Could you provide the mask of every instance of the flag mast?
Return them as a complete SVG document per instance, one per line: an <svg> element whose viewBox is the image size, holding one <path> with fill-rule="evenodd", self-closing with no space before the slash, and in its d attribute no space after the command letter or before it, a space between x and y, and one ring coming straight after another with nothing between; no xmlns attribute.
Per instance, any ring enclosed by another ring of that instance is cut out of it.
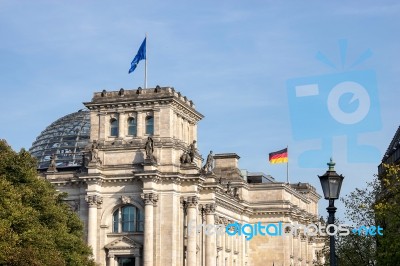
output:
<svg viewBox="0 0 400 266"><path fill-rule="evenodd" d="M147 55L148 57L147 48L147 32L145 35L146 42L146 46L145 50L146 48L145 63L145 67L144 82L144 89L148 88L147 87Z"/></svg>
<svg viewBox="0 0 400 266"><path fill-rule="evenodd" d="M287 172L286 170L287 174L287 182L289 185L289 166L288 168L289 158L287 161ZM288 144L287 147L287 156L289 154L288 151Z"/></svg>

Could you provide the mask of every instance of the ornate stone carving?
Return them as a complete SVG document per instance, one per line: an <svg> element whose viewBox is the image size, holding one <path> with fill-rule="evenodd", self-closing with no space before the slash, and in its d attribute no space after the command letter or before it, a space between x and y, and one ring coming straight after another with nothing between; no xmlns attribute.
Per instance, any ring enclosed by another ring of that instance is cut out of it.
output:
<svg viewBox="0 0 400 266"><path fill-rule="evenodd" d="M292 229L290 228L292 227L285 227L284 232L286 234L290 233Z"/></svg>
<svg viewBox="0 0 400 266"><path fill-rule="evenodd" d="M131 197L127 196L121 196L120 200L121 198L121 203L124 204L128 204L132 202L132 201Z"/></svg>
<svg viewBox="0 0 400 266"><path fill-rule="evenodd" d="M146 206L147 205L154 204L152 205L156 206L158 199L158 195L154 193L143 193L142 192L141 197L143 200Z"/></svg>
<svg viewBox="0 0 400 266"><path fill-rule="evenodd" d="M227 188L225 192L225 193L234 198L240 200L239 189L237 187L233 188L232 187L231 183L229 180L227 184Z"/></svg>
<svg viewBox="0 0 400 266"><path fill-rule="evenodd" d="M85 198L86 202L88 203L89 207L100 207L100 206L103 202L103 198L101 196L95 195L87 195Z"/></svg>
<svg viewBox="0 0 400 266"><path fill-rule="evenodd" d="M215 215L215 224L227 226L226 225L229 223L227 218L222 216Z"/></svg>
<svg viewBox="0 0 400 266"><path fill-rule="evenodd" d="M189 208L190 207L196 207L198 203L198 197L196 196L191 196L189 197L188 197L186 201Z"/></svg>
<svg viewBox="0 0 400 266"><path fill-rule="evenodd" d="M215 203L210 203L212 204L206 204L203 206L203 210L204 210L206 214L214 214L215 212Z"/></svg>

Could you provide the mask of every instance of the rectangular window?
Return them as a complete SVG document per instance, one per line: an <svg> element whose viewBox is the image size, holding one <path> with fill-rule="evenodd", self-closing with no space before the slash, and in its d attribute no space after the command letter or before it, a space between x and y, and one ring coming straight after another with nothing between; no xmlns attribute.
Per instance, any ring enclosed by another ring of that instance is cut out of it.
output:
<svg viewBox="0 0 400 266"><path fill-rule="evenodd" d="M145 123L146 129L146 134L151 135L155 134L154 133L154 120L153 116L147 116L146 119Z"/></svg>
<svg viewBox="0 0 400 266"><path fill-rule="evenodd" d="M119 230L118 231L119 219L119 212L118 210L114 212L113 217L113 232L117 233Z"/></svg>

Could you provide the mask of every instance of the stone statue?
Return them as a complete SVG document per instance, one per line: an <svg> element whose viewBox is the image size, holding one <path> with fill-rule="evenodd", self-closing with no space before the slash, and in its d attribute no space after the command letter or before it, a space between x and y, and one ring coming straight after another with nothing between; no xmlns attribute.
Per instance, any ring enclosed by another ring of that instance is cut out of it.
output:
<svg viewBox="0 0 400 266"><path fill-rule="evenodd" d="M239 199L240 199L239 190L236 186L234 189L233 187L233 194L232 194L234 198Z"/></svg>
<svg viewBox="0 0 400 266"><path fill-rule="evenodd" d="M190 164L191 162L191 158L189 154L190 153L184 152L180 158L180 162L183 164Z"/></svg>
<svg viewBox="0 0 400 266"><path fill-rule="evenodd" d="M153 159L154 143L153 139L150 137L148 137L148 138L145 145L146 157L148 159Z"/></svg>
<svg viewBox="0 0 400 266"><path fill-rule="evenodd" d="M204 172L208 173L212 173L213 165L214 162L213 153L211 150L209 154L207 157L206 162L202 169Z"/></svg>
<svg viewBox="0 0 400 266"><path fill-rule="evenodd" d="M99 158L98 153L98 145L96 141L92 141L94 142L92 143L90 151L91 155L91 162L98 162Z"/></svg>
<svg viewBox="0 0 400 266"><path fill-rule="evenodd" d="M47 170L49 172L57 172L56 165L56 155L54 154L52 154L50 158L50 164Z"/></svg>
<svg viewBox="0 0 400 266"><path fill-rule="evenodd" d="M193 163L196 152L196 146L195 148L196 143L195 139L192 144L189 145L189 153L188 153L190 157L190 162Z"/></svg>
<svg viewBox="0 0 400 266"><path fill-rule="evenodd" d="M101 161L98 153L99 149L98 148L99 146L96 140L95 139L90 147L89 154L90 152L90 163L100 163L101 165Z"/></svg>
<svg viewBox="0 0 400 266"><path fill-rule="evenodd" d="M226 193L228 194L232 194L232 189L230 180L229 182L228 180Z"/></svg>

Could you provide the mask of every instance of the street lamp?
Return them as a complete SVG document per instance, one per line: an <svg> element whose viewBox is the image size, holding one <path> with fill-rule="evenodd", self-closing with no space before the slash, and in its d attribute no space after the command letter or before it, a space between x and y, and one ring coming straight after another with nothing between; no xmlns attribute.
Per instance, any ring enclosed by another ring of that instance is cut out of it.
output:
<svg viewBox="0 0 400 266"><path fill-rule="evenodd" d="M339 198L340 191L344 177L342 175L338 175L334 169L335 164L331 158L329 163L326 163L329 167L325 174L321 176L318 176L320 180L325 199L329 200L329 205L327 209L329 214L328 221L328 226L334 224L335 214L337 208L334 205L334 200ZM336 266L335 240L334 232L334 228L332 225L329 229L330 241L330 266Z"/></svg>

